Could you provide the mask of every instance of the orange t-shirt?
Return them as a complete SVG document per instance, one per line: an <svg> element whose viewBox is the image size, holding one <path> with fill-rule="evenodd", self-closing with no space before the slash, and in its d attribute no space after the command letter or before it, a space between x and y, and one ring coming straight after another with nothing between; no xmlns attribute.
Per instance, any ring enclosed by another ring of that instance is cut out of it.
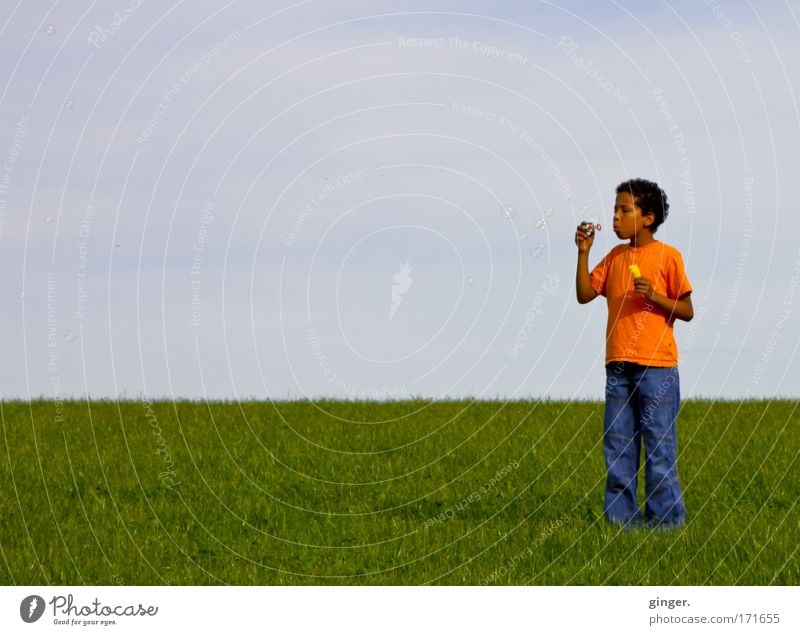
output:
<svg viewBox="0 0 800 635"><path fill-rule="evenodd" d="M628 245L620 245L611 250L591 272L590 279L593 290L607 298L608 310L608 320L606 332L606 364L618 361L627 361L647 366L670 367L678 365L678 353L673 334L674 318L640 294L634 292L633 278L628 268L632 264L638 265L642 275L650 280L656 292L671 299L677 299L692 291L690 283L686 276L682 257L677 249L657 240L645 246L636 248Z"/></svg>

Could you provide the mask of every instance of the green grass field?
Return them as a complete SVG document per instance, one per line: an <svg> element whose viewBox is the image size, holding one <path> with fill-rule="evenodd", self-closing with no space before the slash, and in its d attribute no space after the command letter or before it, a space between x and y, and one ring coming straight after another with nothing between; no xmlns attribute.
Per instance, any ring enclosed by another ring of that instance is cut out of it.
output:
<svg viewBox="0 0 800 635"><path fill-rule="evenodd" d="M34 401L1 403L3 450L0 454L0 585L272 585L276 584L791 585L800 583L800 446L798 401L684 402L679 422L679 470L690 519L679 532L620 531L602 520L603 464L601 447L602 403L452 401L227 403Z"/></svg>

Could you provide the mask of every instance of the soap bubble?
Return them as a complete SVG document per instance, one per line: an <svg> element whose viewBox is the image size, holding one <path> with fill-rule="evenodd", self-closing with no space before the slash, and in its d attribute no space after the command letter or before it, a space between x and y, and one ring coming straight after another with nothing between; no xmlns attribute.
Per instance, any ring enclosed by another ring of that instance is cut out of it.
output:
<svg viewBox="0 0 800 635"><path fill-rule="evenodd" d="M520 240L525 240L528 236L528 232L524 233L520 236Z"/></svg>
<svg viewBox="0 0 800 635"><path fill-rule="evenodd" d="M532 253L532 256L537 258L543 253L545 245L540 243Z"/></svg>
<svg viewBox="0 0 800 635"><path fill-rule="evenodd" d="M515 211L513 207L511 206L503 206L502 210L502 214L505 218L510 219L514 217L515 215Z"/></svg>
<svg viewBox="0 0 800 635"><path fill-rule="evenodd" d="M553 208L548 208L546 211L546 217L550 217L553 213L554 212Z"/></svg>
<svg viewBox="0 0 800 635"><path fill-rule="evenodd" d="M44 218L44 222L48 224L49 224L53 221L53 217L51 216L47 216Z"/></svg>
<svg viewBox="0 0 800 635"><path fill-rule="evenodd" d="M324 179L329 179L330 175L328 171L322 173L323 180Z"/></svg>
<svg viewBox="0 0 800 635"><path fill-rule="evenodd" d="M70 331L67 331L64 335L64 339L69 342L70 342L74 341L76 336L75 336L74 332Z"/></svg>
<svg viewBox="0 0 800 635"><path fill-rule="evenodd" d="M536 226L537 229L544 229L546 226L546 221L543 219L541 219L537 221Z"/></svg>
<svg viewBox="0 0 800 635"><path fill-rule="evenodd" d="M24 291L20 291L18 294L18 298L20 299L24 299L25 295Z"/></svg>
<svg viewBox="0 0 800 635"><path fill-rule="evenodd" d="M70 109L73 107L74 103L72 100L67 100L64 105L65 109Z"/></svg>
<svg viewBox="0 0 800 635"><path fill-rule="evenodd" d="M474 283L474 279L472 277L468 277L466 281L468 285L472 285Z"/></svg>
<svg viewBox="0 0 800 635"><path fill-rule="evenodd" d="M46 35L53 36L56 32L56 28L52 25L48 25L45 29L44 31Z"/></svg>

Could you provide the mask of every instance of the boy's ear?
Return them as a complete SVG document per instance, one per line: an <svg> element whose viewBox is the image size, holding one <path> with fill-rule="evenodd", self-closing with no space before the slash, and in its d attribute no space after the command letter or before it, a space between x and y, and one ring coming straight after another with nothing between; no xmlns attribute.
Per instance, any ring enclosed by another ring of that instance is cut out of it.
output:
<svg viewBox="0 0 800 635"><path fill-rule="evenodd" d="M655 213L651 211L652 212L643 213L642 216L644 223L644 227L650 227L655 221Z"/></svg>

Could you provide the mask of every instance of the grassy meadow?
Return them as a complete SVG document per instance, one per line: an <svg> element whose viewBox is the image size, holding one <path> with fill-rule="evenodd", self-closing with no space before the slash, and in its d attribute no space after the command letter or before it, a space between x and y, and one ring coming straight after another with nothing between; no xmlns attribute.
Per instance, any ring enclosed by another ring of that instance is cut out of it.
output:
<svg viewBox="0 0 800 635"><path fill-rule="evenodd" d="M606 525L602 517L604 470L601 445L603 403L522 401L246 402L46 401L0 403L2 446L0 458L0 585L177 585L430 584L453 585L790 585L800 583L800 408L792 401L684 402L679 421L679 471L690 521L682 530L664 534L645 529L627 532Z"/></svg>

